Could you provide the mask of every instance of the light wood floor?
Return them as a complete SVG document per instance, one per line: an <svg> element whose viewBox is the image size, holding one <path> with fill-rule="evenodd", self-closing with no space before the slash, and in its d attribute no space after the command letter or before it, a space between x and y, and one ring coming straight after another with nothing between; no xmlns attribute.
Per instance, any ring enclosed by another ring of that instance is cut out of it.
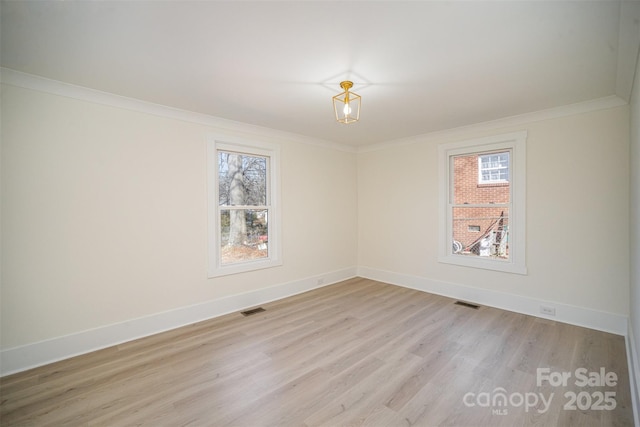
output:
<svg viewBox="0 0 640 427"><path fill-rule="evenodd" d="M2 425L103 426L140 425L161 426L353 426L357 425L394 426L480 426L616 426L633 425L625 346L623 337L491 308L473 309L457 305L450 299L364 279L354 279L262 306L267 310L249 317L232 314L3 378L0 384L0 419ZM574 384L578 367L597 372L602 368L617 375L616 387L579 387ZM615 410L564 409L566 392L583 393L578 402L582 406L597 402L599 393L614 393ZM567 386L552 387L546 382L538 388L535 375L539 367L549 368L549 372L572 372ZM547 411L541 400L535 407L524 408L523 398L533 403L533 394L551 402ZM490 406L491 400L502 392L507 398L506 406Z"/></svg>

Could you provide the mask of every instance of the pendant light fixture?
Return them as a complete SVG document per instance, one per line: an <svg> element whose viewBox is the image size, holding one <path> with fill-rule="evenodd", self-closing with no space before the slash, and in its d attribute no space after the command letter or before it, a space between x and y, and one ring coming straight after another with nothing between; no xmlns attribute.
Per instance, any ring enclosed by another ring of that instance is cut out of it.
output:
<svg viewBox="0 0 640 427"><path fill-rule="evenodd" d="M353 86L352 81L344 81L339 84L344 91L344 92L333 97L333 101L336 120L341 123L347 124L355 122L359 120L361 101L361 96L349 91Z"/></svg>

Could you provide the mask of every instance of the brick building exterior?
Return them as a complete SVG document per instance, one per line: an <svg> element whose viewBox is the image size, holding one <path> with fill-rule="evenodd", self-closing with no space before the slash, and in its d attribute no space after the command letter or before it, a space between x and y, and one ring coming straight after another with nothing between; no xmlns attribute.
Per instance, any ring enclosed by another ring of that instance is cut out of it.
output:
<svg viewBox="0 0 640 427"><path fill-rule="evenodd" d="M497 254L501 252L503 257L508 257L508 234L509 214L507 206L485 207L476 207L472 205L502 204L509 203L510 190L508 181L495 183L481 183L479 175L479 155L454 157L454 175L453 202L456 206L453 210L453 239L461 244L457 249L461 253L470 253L479 254L480 240L493 234L493 242L492 254ZM472 206L467 207L463 206L468 204ZM500 242L502 247L498 248Z"/></svg>

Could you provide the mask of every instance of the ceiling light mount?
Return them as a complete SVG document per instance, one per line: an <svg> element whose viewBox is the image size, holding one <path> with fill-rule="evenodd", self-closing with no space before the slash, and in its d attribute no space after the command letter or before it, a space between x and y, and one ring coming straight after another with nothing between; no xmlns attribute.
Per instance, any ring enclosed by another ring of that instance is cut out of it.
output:
<svg viewBox="0 0 640 427"><path fill-rule="evenodd" d="M359 120L361 103L361 96L349 91L353 86L353 82L349 81L341 81L340 86L344 91L344 92L333 97L333 103L336 120L341 123L347 124L355 122Z"/></svg>
<svg viewBox="0 0 640 427"><path fill-rule="evenodd" d="M343 81L340 83L340 87L344 90L347 91L353 87L353 82L349 81Z"/></svg>

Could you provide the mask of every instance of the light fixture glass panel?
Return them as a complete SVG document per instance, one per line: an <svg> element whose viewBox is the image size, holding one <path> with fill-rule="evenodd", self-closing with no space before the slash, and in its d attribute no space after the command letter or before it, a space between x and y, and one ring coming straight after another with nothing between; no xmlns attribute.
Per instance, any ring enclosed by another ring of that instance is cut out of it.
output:
<svg viewBox="0 0 640 427"><path fill-rule="evenodd" d="M359 120L361 101L361 97L347 89L342 93L333 97L334 110L336 119L338 122L348 124ZM349 82L343 82L341 85L345 83L351 83Z"/></svg>

